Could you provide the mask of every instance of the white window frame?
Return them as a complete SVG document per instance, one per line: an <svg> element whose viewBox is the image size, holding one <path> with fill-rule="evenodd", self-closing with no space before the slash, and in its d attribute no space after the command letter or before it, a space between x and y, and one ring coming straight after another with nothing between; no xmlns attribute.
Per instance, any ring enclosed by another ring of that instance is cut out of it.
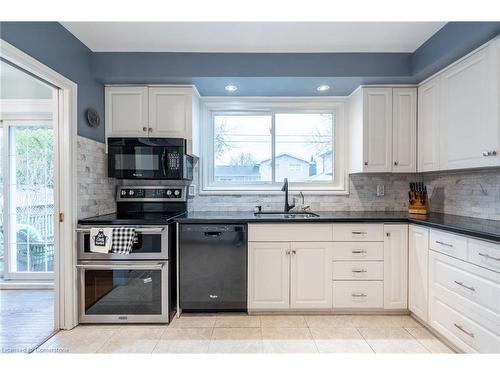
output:
<svg viewBox="0 0 500 375"><path fill-rule="evenodd" d="M335 180L331 182L309 182L305 183L289 182L289 189L296 192L301 191L313 194L349 195L347 152L346 98L340 97L328 97L314 98L306 97L284 98L268 97L236 98L214 97L206 97L201 100L201 115L199 147L201 156L199 166L200 195L255 194L281 194L282 182L270 183L263 182L240 184L215 184L213 167L214 163L214 132L213 119L215 115L226 114L237 114L250 115L284 113L334 113L334 162ZM274 156L275 134L272 134L272 153ZM275 169L273 164L273 178Z"/></svg>

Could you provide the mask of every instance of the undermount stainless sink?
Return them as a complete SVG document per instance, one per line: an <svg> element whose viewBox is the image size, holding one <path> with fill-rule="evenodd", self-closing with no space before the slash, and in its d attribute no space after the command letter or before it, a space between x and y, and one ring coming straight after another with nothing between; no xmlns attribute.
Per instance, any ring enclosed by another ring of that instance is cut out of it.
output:
<svg viewBox="0 0 500 375"><path fill-rule="evenodd" d="M257 217L265 218L288 219L307 219L311 218L320 217L320 215L315 213L309 212L287 212L289 213L281 212L268 212L263 211L259 212L255 212L254 215Z"/></svg>

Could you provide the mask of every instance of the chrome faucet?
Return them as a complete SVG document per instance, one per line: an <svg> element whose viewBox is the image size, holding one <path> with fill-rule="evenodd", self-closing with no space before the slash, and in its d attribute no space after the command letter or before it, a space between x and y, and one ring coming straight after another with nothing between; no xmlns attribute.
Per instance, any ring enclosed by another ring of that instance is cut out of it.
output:
<svg viewBox="0 0 500 375"><path fill-rule="evenodd" d="M288 193L288 180L286 177L284 180L284 184L281 190L281 191L285 192L285 200L284 211L287 212L288 212L295 207L295 204L290 205L288 199L289 194Z"/></svg>
<svg viewBox="0 0 500 375"><path fill-rule="evenodd" d="M305 199L304 195L302 191L300 191L299 196L300 197L302 202L301 207L301 211L305 211L309 210L310 206L311 205L306 205L305 203Z"/></svg>

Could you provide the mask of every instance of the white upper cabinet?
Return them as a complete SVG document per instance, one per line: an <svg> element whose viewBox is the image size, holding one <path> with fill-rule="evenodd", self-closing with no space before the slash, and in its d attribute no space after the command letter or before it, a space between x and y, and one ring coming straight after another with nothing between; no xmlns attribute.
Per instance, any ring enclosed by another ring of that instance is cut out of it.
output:
<svg viewBox="0 0 500 375"><path fill-rule="evenodd" d="M115 87L105 87L105 118L106 138L115 136L119 137L124 136L140 137L148 135L149 120L148 119L148 87L123 87L117 86Z"/></svg>
<svg viewBox="0 0 500 375"><path fill-rule="evenodd" d="M393 111L392 152L393 162L392 171L407 173L416 172L416 162L417 102L417 88L393 88Z"/></svg>
<svg viewBox="0 0 500 375"><path fill-rule="evenodd" d="M443 72L441 76L441 114L440 155L441 169L450 169L479 167L499 165L499 112L498 79L499 69L497 56L499 48L489 44Z"/></svg>
<svg viewBox="0 0 500 375"><path fill-rule="evenodd" d="M194 87L176 86L127 87L117 86L107 86L105 89L106 137L151 137L184 138L188 140L188 152L193 153L192 138L198 127L199 97Z"/></svg>
<svg viewBox="0 0 500 375"><path fill-rule="evenodd" d="M418 87L418 172L434 171L439 169L439 133L440 111L440 79L437 77Z"/></svg>
<svg viewBox="0 0 500 375"><path fill-rule="evenodd" d="M500 39L496 38L484 45L469 55L448 67L431 79L423 83L418 90L418 172L429 171L487 167L500 165L500 113L499 109L500 93Z"/></svg>
<svg viewBox="0 0 500 375"><path fill-rule="evenodd" d="M424 322L428 322L428 266L429 244L429 230L423 227L414 225L409 225L409 275L408 280L409 288L409 310L412 312Z"/></svg>
<svg viewBox="0 0 500 375"><path fill-rule="evenodd" d="M350 173L393 172L416 172L416 88L363 87L354 92L349 99L349 131L350 153Z"/></svg>
<svg viewBox="0 0 500 375"><path fill-rule="evenodd" d="M363 140L364 172L390 172L392 169L392 88L368 88L363 90L363 107L364 111L363 122Z"/></svg>
<svg viewBox="0 0 500 375"><path fill-rule="evenodd" d="M408 224L395 224L393 225L384 225L384 309L407 309L408 269Z"/></svg>
<svg viewBox="0 0 500 375"><path fill-rule="evenodd" d="M150 136L157 137L166 137L191 139L192 93L192 88L151 87L149 90L149 122L151 129Z"/></svg>

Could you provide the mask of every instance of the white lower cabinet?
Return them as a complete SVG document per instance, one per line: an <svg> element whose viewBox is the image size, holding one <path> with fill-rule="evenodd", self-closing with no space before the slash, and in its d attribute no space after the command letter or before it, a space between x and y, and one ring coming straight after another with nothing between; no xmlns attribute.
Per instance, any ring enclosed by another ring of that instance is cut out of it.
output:
<svg viewBox="0 0 500 375"><path fill-rule="evenodd" d="M328 309L332 307L332 295L331 291L332 279L332 269L331 264L332 244L327 242L293 242L291 245L291 253L290 257L291 265L290 284L291 282L290 295L290 308L295 309L313 308L322 309Z"/></svg>
<svg viewBox="0 0 500 375"><path fill-rule="evenodd" d="M332 285L331 256L332 243L328 242L249 242L248 273L248 309L253 310L317 309L331 309L332 304L331 283Z"/></svg>
<svg viewBox="0 0 500 375"><path fill-rule="evenodd" d="M434 251L430 251L429 256L429 324L457 347L466 352L493 353L500 353L500 274L485 269Z"/></svg>
<svg viewBox="0 0 500 375"><path fill-rule="evenodd" d="M384 292L384 288L383 281L333 281L333 309L382 309L384 306L384 300L383 296Z"/></svg>
<svg viewBox="0 0 500 375"><path fill-rule="evenodd" d="M289 262L290 242L249 242L248 249L248 309L255 309L278 310L289 308L290 299L289 290L289 283L290 267Z"/></svg>
<svg viewBox="0 0 500 375"><path fill-rule="evenodd" d="M391 224L384 226L384 309L407 309L408 273L408 224Z"/></svg>
<svg viewBox="0 0 500 375"><path fill-rule="evenodd" d="M428 317L428 265L429 243L429 229L415 225L409 225L409 271L408 284L409 295L408 302L410 311L423 321L427 323Z"/></svg>

